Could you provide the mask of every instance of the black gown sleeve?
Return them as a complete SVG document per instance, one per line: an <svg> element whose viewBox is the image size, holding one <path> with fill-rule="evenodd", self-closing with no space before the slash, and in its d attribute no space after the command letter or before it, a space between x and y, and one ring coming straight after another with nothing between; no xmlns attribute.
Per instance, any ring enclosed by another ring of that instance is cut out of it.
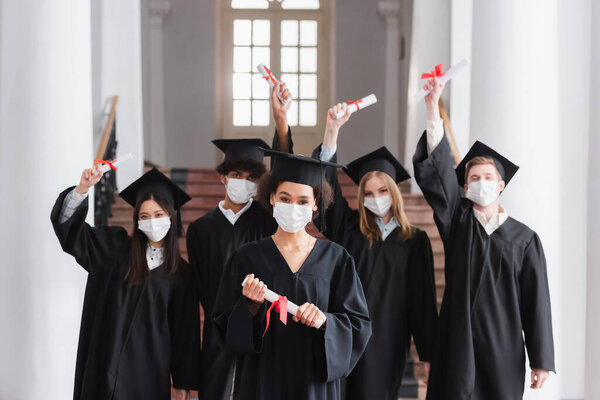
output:
<svg viewBox="0 0 600 400"><path fill-rule="evenodd" d="M255 317L250 312L246 298L242 294L242 282L245 276L241 271L237 253L233 253L223 273L217 294L213 315L213 320L217 329L217 334L228 354L239 356L251 353L259 353L262 347L262 336L266 323L266 305L263 303Z"/></svg>
<svg viewBox="0 0 600 400"><path fill-rule="evenodd" d="M525 340L531 368L537 368L555 372L553 337L550 300L545 257L539 237L535 233L533 238L527 246L525 250L522 268L519 276L521 317Z"/></svg>
<svg viewBox="0 0 600 400"><path fill-rule="evenodd" d="M409 323L410 331L414 339L417 351L421 361L429 362L432 360L432 356L437 325L437 304L433 257L430 241L425 231L417 231L413 239L415 242L411 250L409 269L408 285L409 297Z"/></svg>
<svg viewBox="0 0 600 400"><path fill-rule="evenodd" d="M204 244L199 240L197 232L198 227L195 223L191 223L186 233L186 243L188 254L189 263L193 279L196 285L195 289L198 300L203 304L205 304L205 298L208 291L204 286L207 281L205 271L206 266L205 259L202 254L202 247Z"/></svg>
<svg viewBox="0 0 600 400"><path fill-rule="evenodd" d="M434 218L440 234L445 244L449 238L452 222L455 212L460 208L461 200L461 194L453 164L453 159L446 135L444 135L442 140L429 156L427 152L427 142L426 133L424 132L417 145L416 151L413 157L413 162L415 178L424 195L434 212Z"/></svg>
<svg viewBox="0 0 600 400"><path fill-rule="evenodd" d="M325 314L326 318L326 327L323 338L325 365L323 381L331 382L346 376L351 372L362 355L371 336L371 322L369 318L367 305L361 282L355 271L354 260L344 249L344 258L336 270L331 282L331 293L328 310Z"/></svg>
<svg viewBox="0 0 600 400"><path fill-rule="evenodd" d="M326 168L325 175L327 182L331 185L334 195L334 201L326 211L326 229L322 233L329 239L340 244L344 243L344 239L348 231L356 228L359 223L358 211L352 209L343 195L339 183L337 170L332 168ZM320 159L321 149L322 145L320 145L312 152L312 158L316 159ZM320 219L315 217L314 223L320 230ZM335 153L330 161L337 164L337 153Z"/></svg>
<svg viewBox="0 0 600 400"><path fill-rule="evenodd" d="M117 250L124 244L128 237L126 230L121 227L108 227L94 228L85 222L88 210L88 199L85 200L68 220L61 224L58 222L62 208L66 195L72 191L75 187L70 187L60 194L51 212L51 220L55 232L64 251L75 257L77 263L90 273L103 268L103 266L109 264L107 261L113 259L118 252Z"/></svg>
<svg viewBox="0 0 600 400"><path fill-rule="evenodd" d="M172 292L169 302L168 316L171 341L171 375L174 388L190 390L198 389L198 378L200 374L200 324L197 299L195 291L195 287L188 264L181 259L178 274L178 284Z"/></svg>

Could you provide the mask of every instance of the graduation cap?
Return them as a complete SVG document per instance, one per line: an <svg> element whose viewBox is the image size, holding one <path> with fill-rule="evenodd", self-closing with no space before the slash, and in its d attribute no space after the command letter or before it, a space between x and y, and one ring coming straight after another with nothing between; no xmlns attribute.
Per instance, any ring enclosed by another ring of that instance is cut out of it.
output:
<svg viewBox="0 0 600 400"><path fill-rule="evenodd" d="M271 149L262 139L217 139L212 141L212 143L225 153L225 160L248 160L255 161L259 163L263 163L264 154L261 149Z"/></svg>
<svg viewBox="0 0 600 400"><path fill-rule="evenodd" d="M183 232L183 226L182 226L180 209L182 205L191 200L191 197L170 179L154 167L128 186L119 193L122 198L134 208L139 200L149 193L162 195L177 212L178 232L180 236Z"/></svg>
<svg viewBox="0 0 600 400"><path fill-rule="evenodd" d="M457 175L459 185L462 187L465 183L465 171L467 163L474 158L480 156L492 159L502 178L507 185L519 168L519 167L497 152L488 146L478 141L476 141L462 160L455 170Z"/></svg>
<svg viewBox="0 0 600 400"><path fill-rule="evenodd" d="M342 169L343 165L324 161L304 156L267 149L261 149L266 153L270 155L272 160L271 176L275 179L281 181L287 181L312 186L321 186L321 192L319 208L320 228L321 233L326 228L323 189L323 185L325 168L329 167Z"/></svg>
<svg viewBox="0 0 600 400"><path fill-rule="evenodd" d="M380 148L357 159L348 164L344 169L347 175L358 185L365 174L366 174L372 171L379 171L388 174L397 183L399 183L410 178L410 176L401 164L384 145Z"/></svg>

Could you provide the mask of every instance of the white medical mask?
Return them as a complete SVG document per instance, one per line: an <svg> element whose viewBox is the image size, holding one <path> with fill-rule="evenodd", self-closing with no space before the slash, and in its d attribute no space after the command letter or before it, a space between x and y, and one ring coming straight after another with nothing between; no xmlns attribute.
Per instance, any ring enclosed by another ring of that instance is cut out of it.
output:
<svg viewBox="0 0 600 400"><path fill-rule="evenodd" d="M250 199L256 195L257 191L257 184L253 182L249 181L245 179L239 179L227 178L227 183L225 184L228 196L231 201L236 204L244 204L250 201Z"/></svg>
<svg viewBox="0 0 600 400"><path fill-rule="evenodd" d="M311 206L307 206L294 204L288 204L279 202L275 202L273 209L273 216L280 227L285 231L289 233L296 233L305 227L312 219L313 212Z"/></svg>
<svg viewBox="0 0 600 400"><path fill-rule="evenodd" d="M478 181L468 184L468 189L466 195L466 197L475 203L483 207L490 205L492 203L499 197L498 182L483 179Z"/></svg>
<svg viewBox="0 0 600 400"><path fill-rule="evenodd" d="M391 199L390 195L381 196L376 198L370 197L365 197L364 202L364 206L374 214L379 217L384 217L389 211L391 207Z"/></svg>
<svg viewBox="0 0 600 400"><path fill-rule="evenodd" d="M147 237L147 238L153 242L158 242L162 240L167 234L171 226L171 221L170 217L164 217L160 218L156 218L143 220L138 220L138 227Z"/></svg>

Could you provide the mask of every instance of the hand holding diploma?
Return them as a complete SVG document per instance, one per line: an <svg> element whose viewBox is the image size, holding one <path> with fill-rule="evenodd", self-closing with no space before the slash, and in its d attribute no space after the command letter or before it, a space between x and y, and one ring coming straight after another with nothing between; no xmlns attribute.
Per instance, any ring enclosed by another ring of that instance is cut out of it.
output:
<svg viewBox="0 0 600 400"><path fill-rule="evenodd" d="M80 180L79 185L75 189L76 192L80 194L86 194L90 188L99 182L103 175L100 164L96 163L93 167L83 170Z"/></svg>
<svg viewBox="0 0 600 400"><path fill-rule="evenodd" d="M432 78L438 78L439 82L443 85L448 81L452 79L457 73L464 69L468 65L468 61L464 59L445 72L442 72L443 68L443 64L438 64L432 72L428 73L422 74L421 79ZM429 91L424 88L415 94L414 99L415 101L419 101L424 98L429 94Z"/></svg>
<svg viewBox="0 0 600 400"><path fill-rule="evenodd" d="M280 300L281 296L268 289L266 285L252 274L248 274L242 283L242 294L257 306L253 307L249 303L251 313L255 315L259 308L266 300L272 303L276 303ZM300 322L307 326L320 329L326 320L326 316L313 304L305 303L299 307L286 299L285 303L287 307L287 312L292 315L295 322ZM253 308L256 310L253 313Z"/></svg>
<svg viewBox="0 0 600 400"><path fill-rule="evenodd" d="M349 101L347 104L347 110L341 110L335 114L335 118L341 118L347 113L351 114L359 110L367 107L376 103L377 99L373 93L361 99L356 101Z"/></svg>
<svg viewBox="0 0 600 400"><path fill-rule="evenodd" d="M271 71L262 63L257 66L257 68L263 77L268 83L272 89L276 86L279 82L273 75ZM287 94L282 92L279 89L276 94L281 103L286 106L291 103L292 97L288 90Z"/></svg>
<svg viewBox="0 0 600 400"><path fill-rule="evenodd" d="M116 170L118 165L129 160L133 159L132 153L128 153L112 161L94 160L95 163L100 164L101 164L101 173L105 173L112 169L112 170Z"/></svg>

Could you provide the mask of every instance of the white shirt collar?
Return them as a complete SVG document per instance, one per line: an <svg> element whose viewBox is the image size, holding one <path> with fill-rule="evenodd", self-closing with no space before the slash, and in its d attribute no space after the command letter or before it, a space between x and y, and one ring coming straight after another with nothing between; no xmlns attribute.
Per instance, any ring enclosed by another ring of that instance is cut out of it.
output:
<svg viewBox="0 0 600 400"><path fill-rule="evenodd" d="M490 219L488 222L485 213L474 208L473 207L474 214L476 218L481 224L484 228L487 234L490 235L496 230L507 220L508 216L506 210L503 206L499 205L498 210Z"/></svg>
<svg viewBox="0 0 600 400"><path fill-rule="evenodd" d="M376 223L378 226L381 232L382 236L382 240L385 240L394 229L400 226L394 217L393 216L387 224L384 223L382 218L378 217L376 217Z"/></svg>
<svg viewBox="0 0 600 400"><path fill-rule="evenodd" d="M225 201L223 200L219 202L218 206L220 210L227 219L233 226L242 215L243 213L249 209L252 203L253 199L250 199L246 205L239 211L236 213L229 209L225 209L224 206Z"/></svg>
<svg viewBox="0 0 600 400"><path fill-rule="evenodd" d="M164 260L164 248L154 248L148 243L146 254L148 269L152 270L158 267L163 264Z"/></svg>

